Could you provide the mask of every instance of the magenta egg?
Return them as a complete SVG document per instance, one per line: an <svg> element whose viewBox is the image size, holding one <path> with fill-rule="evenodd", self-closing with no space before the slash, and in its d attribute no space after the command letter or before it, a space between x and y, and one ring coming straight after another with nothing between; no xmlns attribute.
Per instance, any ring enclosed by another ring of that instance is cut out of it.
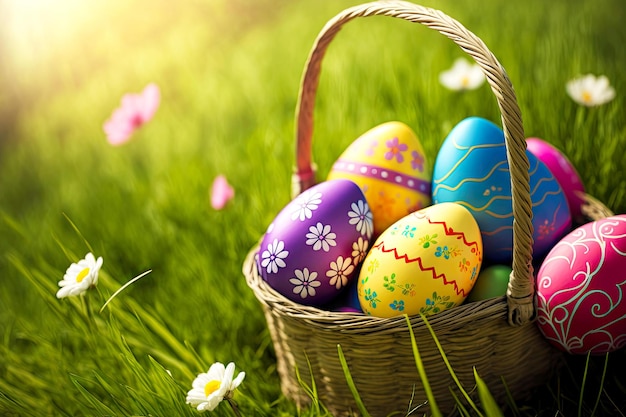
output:
<svg viewBox="0 0 626 417"><path fill-rule="evenodd" d="M353 182L344 178L322 182L303 192L282 209L271 224L263 237L257 258L257 266L262 277L271 287L286 297L301 304L319 306L326 304L343 292L355 278L360 264L368 251L373 229L373 217L362 190Z"/></svg>
<svg viewBox="0 0 626 417"><path fill-rule="evenodd" d="M579 194L585 192L584 186L576 169L566 156L560 150L543 140L538 138L527 138L527 149L541 161L545 164L561 186L565 195L573 219L577 220L582 223L583 216L581 211L581 207L584 201Z"/></svg>
<svg viewBox="0 0 626 417"><path fill-rule="evenodd" d="M544 260L538 272L537 278L538 326L545 337L554 345L562 350L574 354L602 354L618 350L626 345L626 301L623 296L626 284L626 215L622 214L591 222L579 227L564 237L549 253Z"/></svg>

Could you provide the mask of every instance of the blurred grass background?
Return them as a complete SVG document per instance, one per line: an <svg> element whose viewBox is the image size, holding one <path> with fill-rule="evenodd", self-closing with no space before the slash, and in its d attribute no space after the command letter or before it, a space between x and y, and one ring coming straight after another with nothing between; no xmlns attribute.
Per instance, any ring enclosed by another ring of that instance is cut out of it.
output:
<svg viewBox="0 0 626 417"><path fill-rule="evenodd" d="M114 336L105 347L85 356L81 333L50 312L63 308L69 315L75 304L41 296L61 279L67 266L88 252L84 241L64 216L70 219L104 260L104 271L120 284L150 268L153 272L119 296L145 306L177 340L187 342L206 363L231 360L248 373L244 385L261 405L257 413L294 415L293 406L282 400L263 316L240 271L243 258L290 197L295 103L304 62L318 30L337 12L358 2L353 0L249 1L202 0L164 1L0 0L0 325L4 355L0 355L0 380L16 388L10 399L0 396L0 412L22 416L29 407L29 385L39 388L36 415L92 415L98 407L87 401L72 401L78 388L70 375L85 377L97 363L107 363L115 381L137 381L137 368L116 360ZM509 2L486 0L478 7L474 1L427 0L420 3L449 13L482 38L506 69L517 92L527 136L539 136L563 150L577 168L589 192L620 214L626 211L624 76L626 32L623 26L626 10L621 0ZM403 120L417 132L432 163L448 131L461 119L475 114L500 123L495 100L486 86L474 92L456 93L445 90L436 79L462 52L450 41L425 28L395 19L376 17L350 22L333 42L324 62L315 116L314 155L322 178L338 155L356 136L387 120ZM140 129L126 146L110 147L101 128L125 92L138 92L150 81L160 86L163 101L153 121ZM606 74L618 93L615 101L598 108L580 108L564 93L566 80L587 73ZM210 209L208 188L219 173L226 174L237 196L222 212ZM553 403L531 404L532 412L550 415L578 394L566 393ZM145 336L140 326L127 329L128 317L117 329ZM179 391L192 381L181 371ZM68 339L77 345L75 351L63 350ZM192 374L207 370L185 363ZM160 414L147 406L145 414ZM42 293L34 290L44 280Z"/></svg>

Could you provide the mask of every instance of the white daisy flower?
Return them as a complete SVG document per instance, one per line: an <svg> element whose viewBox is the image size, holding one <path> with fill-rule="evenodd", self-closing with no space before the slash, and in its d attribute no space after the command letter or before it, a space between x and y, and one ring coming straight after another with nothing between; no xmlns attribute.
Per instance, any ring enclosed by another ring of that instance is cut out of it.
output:
<svg viewBox="0 0 626 417"><path fill-rule="evenodd" d="M371 212L367 203L361 200L357 202L351 204L351 211L348 212L348 216L350 217L349 224L356 225L356 228L360 233L366 235L369 239L372 235L373 231L373 217Z"/></svg>
<svg viewBox="0 0 626 417"><path fill-rule="evenodd" d="M309 190L306 190L297 197L296 198L293 203L296 209L292 212L291 219L294 220L298 219L303 222L306 219L311 219L312 215L312 212L318 208L322 201L321 199L322 195L320 192L313 192Z"/></svg>
<svg viewBox="0 0 626 417"><path fill-rule="evenodd" d="M316 251L322 249L326 252L329 252L331 246L337 246L335 239L337 235L331 231L331 225L324 225L319 221L316 226L311 226L309 229L310 233L305 234L307 238L306 245L313 245L313 250Z"/></svg>
<svg viewBox="0 0 626 417"><path fill-rule="evenodd" d="M277 273L279 268L283 268L287 266L284 259L288 256L289 252L285 250L284 242L274 239L272 243L268 244L267 250L263 251L261 257L262 257L261 266L267 270L267 273Z"/></svg>
<svg viewBox="0 0 626 417"><path fill-rule="evenodd" d="M361 237L359 237L357 241L352 243L352 252L351 254L354 259L354 265L359 264L365 257L367 253L369 242Z"/></svg>
<svg viewBox="0 0 626 417"><path fill-rule="evenodd" d="M330 279L329 283L334 286L338 289L340 289L348 284L348 276L353 272L354 268L352 264L352 258L347 258L345 259L341 256L339 256L336 261L332 261L330 264L330 270L327 271L326 274Z"/></svg>
<svg viewBox="0 0 626 417"><path fill-rule="evenodd" d="M58 284L61 287L58 291L56 295L58 299L70 296L75 296L83 293L91 287L95 287L98 282L98 274L103 262L103 258L99 257L97 261L92 253L87 253L84 259L70 265L63 278Z"/></svg>
<svg viewBox="0 0 626 417"><path fill-rule="evenodd" d="M590 107L604 104L612 100L615 96L615 91L611 86L607 77L603 75L597 77L591 74L588 74L581 77L568 81L566 85L566 89L568 94L573 100L579 104Z"/></svg>
<svg viewBox="0 0 626 417"><path fill-rule="evenodd" d="M476 89L484 83L485 77L480 67L476 64L471 64L466 58L461 57L456 59L452 67L448 70L441 72L439 76L440 83L447 88L455 91Z"/></svg>
<svg viewBox="0 0 626 417"><path fill-rule="evenodd" d="M296 269L294 272L295 276L290 279L290 283L294 284L293 293L298 294L304 299L308 296L315 296L316 292L315 288L319 287L321 284L321 282L317 280L317 271L309 272L308 268L304 268L305 269L301 270Z"/></svg>
<svg viewBox="0 0 626 417"><path fill-rule="evenodd" d="M245 377L245 372L240 372L235 379L233 379L235 367L233 362L229 363L226 367L221 362L215 362L210 368L207 373L200 373L193 382L192 389L187 393L186 402L200 411L213 411L221 401L232 398L233 392L241 383Z"/></svg>

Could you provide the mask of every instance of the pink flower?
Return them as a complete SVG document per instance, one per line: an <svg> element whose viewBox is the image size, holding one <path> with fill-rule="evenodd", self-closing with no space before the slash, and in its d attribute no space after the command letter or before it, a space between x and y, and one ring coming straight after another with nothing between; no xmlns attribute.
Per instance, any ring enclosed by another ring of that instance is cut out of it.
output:
<svg viewBox="0 0 626 417"><path fill-rule="evenodd" d="M151 83L145 87L141 93L137 94L128 93L123 96L121 102L121 106L116 109L108 120L104 123L103 128L108 140L111 145L119 145L123 144L129 140L134 131L147 122L151 120L160 104L160 91L157 85Z"/></svg>
<svg viewBox="0 0 626 417"><path fill-rule="evenodd" d="M212 207L216 210L221 210L234 196L234 190L229 184L226 178L222 175L218 175L215 179L212 185L211 194L211 203Z"/></svg>
<svg viewBox="0 0 626 417"><path fill-rule="evenodd" d="M418 169L420 172L423 171L424 157L420 153L416 151L412 151L412 159L411 163L413 170Z"/></svg>
<svg viewBox="0 0 626 417"><path fill-rule="evenodd" d="M396 159L399 163L403 162L404 158L402 152L406 151L409 147L405 144L401 144L398 138L394 137L393 139L387 141L386 144L389 149L385 154L385 158L388 160Z"/></svg>

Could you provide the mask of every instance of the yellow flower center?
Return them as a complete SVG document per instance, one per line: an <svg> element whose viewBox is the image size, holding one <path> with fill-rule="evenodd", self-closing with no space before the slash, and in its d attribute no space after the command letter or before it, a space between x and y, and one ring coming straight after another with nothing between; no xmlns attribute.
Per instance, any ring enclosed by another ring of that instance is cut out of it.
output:
<svg viewBox="0 0 626 417"><path fill-rule="evenodd" d="M463 88L467 88L469 85L469 77L467 76L463 76L461 80L461 84Z"/></svg>
<svg viewBox="0 0 626 417"><path fill-rule="evenodd" d="M76 280L76 282L79 283L89 274L90 270L89 268L85 268L77 275Z"/></svg>
<svg viewBox="0 0 626 417"><path fill-rule="evenodd" d="M592 102L592 96L590 92L588 91L583 91L582 96L582 100L584 103L588 103Z"/></svg>
<svg viewBox="0 0 626 417"><path fill-rule="evenodd" d="M205 386L204 390L207 397L219 389L221 385L221 381L215 380L210 380Z"/></svg>

